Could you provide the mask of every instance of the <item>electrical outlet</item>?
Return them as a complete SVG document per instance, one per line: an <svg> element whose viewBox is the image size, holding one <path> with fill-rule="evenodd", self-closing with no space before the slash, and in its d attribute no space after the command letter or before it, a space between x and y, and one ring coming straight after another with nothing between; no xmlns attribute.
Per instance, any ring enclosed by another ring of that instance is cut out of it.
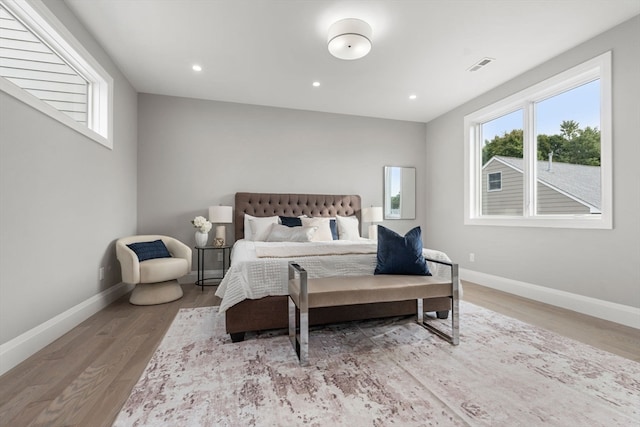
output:
<svg viewBox="0 0 640 427"><path fill-rule="evenodd" d="M99 280L103 280L104 278L104 267L100 267L99 270Z"/></svg>
<svg viewBox="0 0 640 427"><path fill-rule="evenodd" d="M469 261L471 262L475 262L475 255L474 253L470 253L469 256Z"/></svg>
<svg viewBox="0 0 640 427"><path fill-rule="evenodd" d="M218 261L223 261L223 253L219 252L218 251L217 258L218 256Z"/></svg>

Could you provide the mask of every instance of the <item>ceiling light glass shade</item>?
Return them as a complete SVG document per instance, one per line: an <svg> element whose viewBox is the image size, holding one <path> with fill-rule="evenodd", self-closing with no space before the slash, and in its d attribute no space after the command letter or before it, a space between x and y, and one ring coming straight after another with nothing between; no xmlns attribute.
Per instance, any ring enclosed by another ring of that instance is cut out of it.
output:
<svg viewBox="0 0 640 427"><path fill-rule="evenodd" d="M358 19L349 18L335 22L329 29L328 38L328 49L331 54L339 59L348 60L352 60L361 58L368 54L372 46L371 42L372 30L368 23Z"/></svg>

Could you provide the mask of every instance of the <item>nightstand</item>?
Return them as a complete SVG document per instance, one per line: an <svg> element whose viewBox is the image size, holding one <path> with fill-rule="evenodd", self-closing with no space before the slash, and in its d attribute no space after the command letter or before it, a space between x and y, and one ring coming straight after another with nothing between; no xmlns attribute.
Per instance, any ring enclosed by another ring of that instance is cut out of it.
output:
<svg viewBox="0 0 640 427"><path fill-rule="evenodd" d="M195 284L202 287L203 291L205 286L217 286L224 277L227 267L230 266L230 260L231 246L223 246L219 247L213 246L195 246L197 253L197 279ZM215 253L222 250L222 276L218 277L205 277L205 255L207 251L212 251ZM218 280L218 283L205 284L205 282L211 280Z"/></svg>

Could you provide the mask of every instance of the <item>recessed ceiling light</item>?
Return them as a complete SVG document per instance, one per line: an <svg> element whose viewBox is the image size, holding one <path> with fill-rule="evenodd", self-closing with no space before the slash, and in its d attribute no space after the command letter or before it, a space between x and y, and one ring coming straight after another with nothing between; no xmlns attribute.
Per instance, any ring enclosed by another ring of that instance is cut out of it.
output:
<svg viewBox="0 0 640 427"><path fill-rule="evenodd" d="M202 71L202 67L200 65L196 64L195 63L192 67L193 70L197 72L198 72Z"/></svg>
<svg viewBox="0 0 640 427"><path fill-rule="evenodd" d="M412 95L409 95L409 99L411 100L415 100L417 97L418 96L414 94L410 94Z"/></svg>
<svg viewBox="0 0 640 427"><path fill-rule="evenodd" d="M319 87L320 86L320 82L316 81L315 81L311 84L315 87Z"/></svg>

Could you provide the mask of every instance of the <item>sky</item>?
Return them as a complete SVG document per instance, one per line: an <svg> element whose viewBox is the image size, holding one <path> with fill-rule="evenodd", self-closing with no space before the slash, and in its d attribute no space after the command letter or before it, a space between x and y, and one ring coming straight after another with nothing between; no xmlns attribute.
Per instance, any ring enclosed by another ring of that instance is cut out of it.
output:
<svg viewBox="0 0 640 427"><path fill-rule="evenodd" d="M560 124L565 120L573 120L579 123L581 129L588 126L600 128L600 109L599 105L600 95L600 81L596 80L538 103L536 107L537 127L537 133L551 135L560 134ZM486 123L483 126L483 140L491 140L497 135L502 135L514 129L522 129L522 111L517 111Z"/></svg>

